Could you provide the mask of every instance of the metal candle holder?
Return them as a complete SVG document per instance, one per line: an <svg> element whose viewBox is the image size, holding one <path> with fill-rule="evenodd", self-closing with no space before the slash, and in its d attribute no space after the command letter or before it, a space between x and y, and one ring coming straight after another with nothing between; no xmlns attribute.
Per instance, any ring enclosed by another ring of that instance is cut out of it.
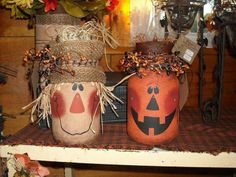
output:
<svg viewBox="0 0 236 177"><path fill-rule="evenodd" d="M205 3L205 1L203 0L167 0L165 4L162 8L165 9L167 16L169 22L172 28L180 34L183 31L189 30L192 26L194 22L196 16L198 12L203 6Z"/></svg>

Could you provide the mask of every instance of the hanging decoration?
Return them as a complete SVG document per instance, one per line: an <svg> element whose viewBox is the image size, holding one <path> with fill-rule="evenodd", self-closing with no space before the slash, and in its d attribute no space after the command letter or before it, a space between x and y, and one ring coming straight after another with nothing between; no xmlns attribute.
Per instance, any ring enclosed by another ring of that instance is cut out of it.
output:
<svg viewBox="0 0 236 177"><path fill-rule="evenodd" d="M190 29L192 26L195 19L196 15L200 8L201 7L205 4L205 1L199 0L168 0L164 6L161 8L164 8L167 14L168 20L172 28L180 33L181 31L185 31Z"/></svg>

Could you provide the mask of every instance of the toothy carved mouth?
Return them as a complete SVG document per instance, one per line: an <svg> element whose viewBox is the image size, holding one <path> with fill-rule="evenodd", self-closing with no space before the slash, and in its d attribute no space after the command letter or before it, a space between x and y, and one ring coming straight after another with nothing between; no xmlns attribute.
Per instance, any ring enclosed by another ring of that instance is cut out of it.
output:
<svg viewBox="0 0 236 177"><path fill-rule="evenodd" d="M154 131L154 135L157 135L163 132L168 128L172 121L174 117L176 110L176 109L171 113L167 116L165 118L165 124L160 124L160 117L156 117L144 116L144 120L143 122L139 122L138 119L138 114L131 106L131 113L133 117L135 122L141 131L147 135L149 135L150 129L153 129Z"/></svg>

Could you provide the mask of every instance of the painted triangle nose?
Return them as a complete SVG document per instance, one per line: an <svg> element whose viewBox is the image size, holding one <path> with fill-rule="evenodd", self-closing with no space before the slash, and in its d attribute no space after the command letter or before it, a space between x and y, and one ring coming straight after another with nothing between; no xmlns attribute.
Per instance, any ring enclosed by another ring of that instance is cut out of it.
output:
<svg viewBox="0 0 236 177"><path fill-rule="evenodd" d="M77 93L74 97L70 108L70 112L73 113L83 113L85 109L84 110L84 106L81 98L79 93Z"/></svg>
<svg viewBox="0 0 236 177"><path fill-rule="evenodd" d="M146 109L149 110L159 110L159 107L154 96L153 95Z"/></svg>

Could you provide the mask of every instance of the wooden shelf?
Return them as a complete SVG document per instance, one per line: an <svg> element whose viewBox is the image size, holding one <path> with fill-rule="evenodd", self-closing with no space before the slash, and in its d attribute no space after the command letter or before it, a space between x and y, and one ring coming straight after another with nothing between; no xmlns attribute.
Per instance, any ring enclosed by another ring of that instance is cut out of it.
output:
<svg viewBox="0 0 236 177"><path fill-rule="evenodd" d="M124 165L145 166L168 167L192 167L215 168L236 168L236 153L232 153L223 152L217 155L213 155L208 153L198 153L175 151L170 151L164 150L157 148L150 150L132 150L112 149L88 149L84 148L64 147L37 146L33 145L18 145L14 146L4 145L0 145L0 154L1 158L10 158L12 154L19 153L27 153L32 160L44 161L51 162L74 163L96 164L115 165ZM9 176L13 176L14 170L11 161L9 161Z"/></svg>

